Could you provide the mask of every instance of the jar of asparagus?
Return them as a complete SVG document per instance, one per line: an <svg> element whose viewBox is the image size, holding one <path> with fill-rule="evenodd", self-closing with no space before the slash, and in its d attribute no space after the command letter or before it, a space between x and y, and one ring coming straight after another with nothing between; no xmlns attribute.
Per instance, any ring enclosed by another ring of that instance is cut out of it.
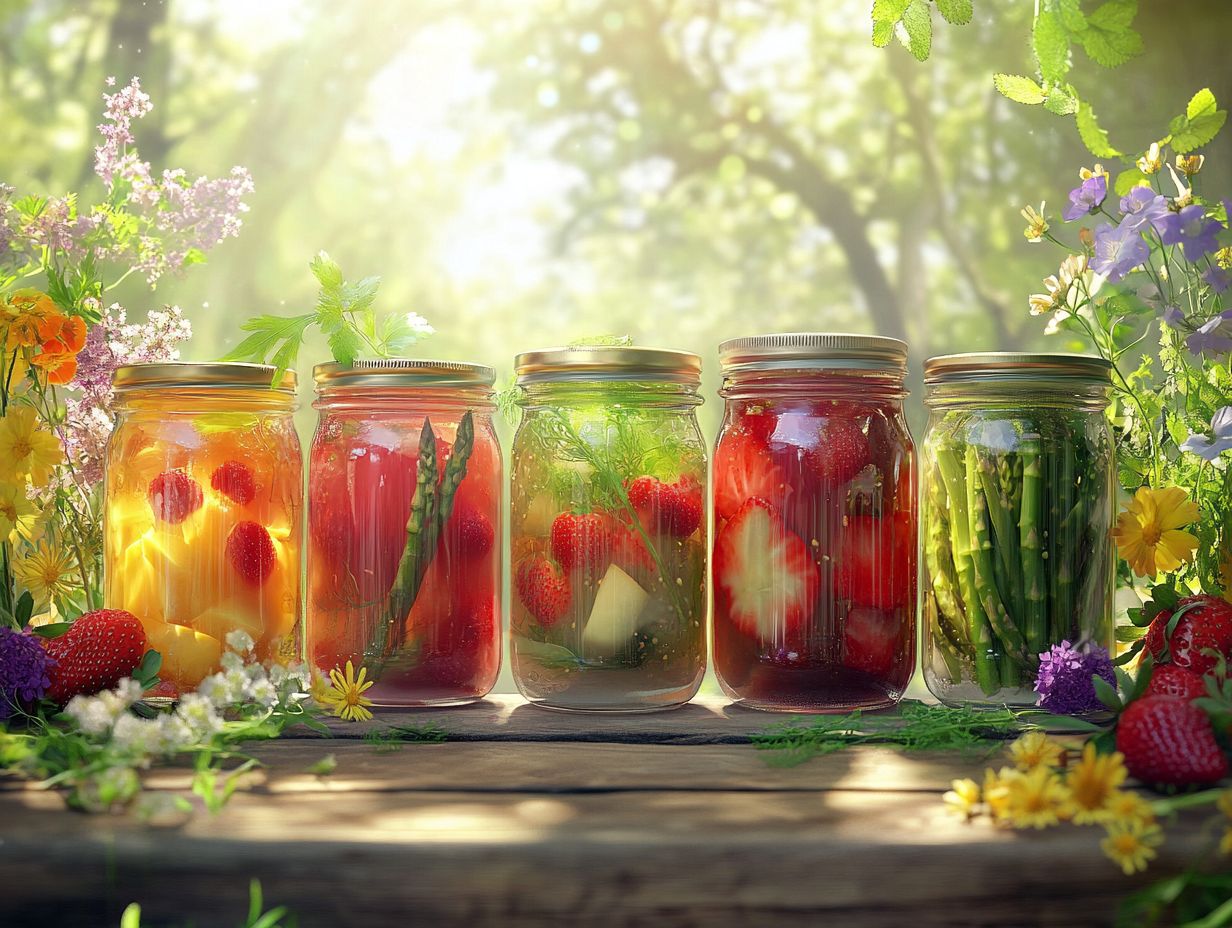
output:
<svg viewBox="0 0 1232 928"><path fill-rule="evenodd" d="M1110 365L1098 358L1068 355L989 353L936 357L925 363L926 401L930 417L923 455L921 529L923 540L924 675L931 693L949 705L1035 705L1034 685L1040 654L1062 640L1111 648L1114 642L1112 521L1114 506L1114 449L1105 413L1110 397Z"/></svg>
<svg viewBox="0 0 1232 928"><path fill-rule="evenodd" d="M512 451L511 532L513 579L511 643L513 679L531 704L571 710L651 710L683 705L697 692L706 664L706 453L694 410L699 403L700 357L686 352L633 347L547 349L521 354L516 363L522 417Z"/></svg>

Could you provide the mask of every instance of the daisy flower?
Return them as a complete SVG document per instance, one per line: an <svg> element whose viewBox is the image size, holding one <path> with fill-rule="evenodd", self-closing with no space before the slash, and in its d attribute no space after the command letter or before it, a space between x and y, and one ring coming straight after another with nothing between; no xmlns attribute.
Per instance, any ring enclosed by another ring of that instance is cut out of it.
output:
<svg viewBox="0 0 1232 928"><path fill-rule="evenodd" d="M33 552L18 558L13 565L13 571L38 603L48 602L54 597L63 596L71 590L73 585L69 577L77 566L72 553L57 541L39 543Z"/></svg>
<svg viewBox="0 0 1232 928"><path fill-rule="evenodd" d="M1114 794L1127 777L1121 753L1099 754L1094 745L1088 742L1084 747L1081 760L1067 772L1066 781L1070 799L1068 808L1073 822L1080 825L1105 821L1109 818L1109 804Z"/></svg>
<svg viewBox="0 0 1232 928"><path fill-rule="evenodd" d="M977 814L977 808L981 799L981 790L979 785L970 779L953 779L951 789L944 794L943 798L947 811L965 820L972 818Z"/></svg>
<svg viewBox="0 0 1232 928"><path fill-rule="evenodd" d="M1197 520L1199 513L1198 505L1188 499L1185 491L1177 487L1168 487L1158 490L1143 486L1137 491L1124 512L1119 515L1112 534L1121 556L1138 576L1154 576L1161 572L1172 572L1191 558L1198 545L1198 539L1192 534L1181 529Z"/></svg>
<svg viewBox="0 0 1232 928"><path fill-rule="evenodd" d="M344 671L336 667L329 672L330 686L316 698L336 716L348 721L365 721L373 718L369 708L373 702L362 694L373 685L374 681L366 680L366 668L361 668L357 678L352 661L348 660Z"/></svg>
<svg viewBox="0 0 1232 928"><path fill-rule="evenodd" d="M44 487L50 480L55 467L63 463L63 453L60 442L52 432L39 427L36 411L28 406L9 410L0 420L0 461L4 461L19 474L29 474L34 487Z"/></svg>
<svg viewBox="0 0 1232 928"><path fill-rule="evenodd" d="M1148 862L1157 856L1155 849L1163 842L1162 831L1157 824L1146 824L1139 822L1120 822L1109 825L1106 836L1101 842L1101 848L1107 857L1119 865L1127 876L1146 869Z"/></svg>
<svg viewBox="0 0 1232 928"><path fill-rule="evenodd" d="M1048 768L1060 765L1064 752L1064 746L1046 736L1044 732L1036 730L1026 733L1010 745L1010 753L1017 768L1025 772L1041 767Z"/></svg>

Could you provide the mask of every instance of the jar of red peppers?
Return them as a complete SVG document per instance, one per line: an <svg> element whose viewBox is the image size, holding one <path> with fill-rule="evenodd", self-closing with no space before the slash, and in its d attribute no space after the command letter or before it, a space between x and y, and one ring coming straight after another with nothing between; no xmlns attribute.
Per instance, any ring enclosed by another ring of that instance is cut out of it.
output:
<svg viewBox="0 0 1232 928"><path fill-rule="evenodd" d="M314 370L319 418L309 461L308 591L306 613L306 651L318 672L362 665L375 685L364 694L379 706L455 705L481 698L493 687L500 665L501 531L502 461L492 419L492 369L478 364L428 360L379 360L319 365Z"/></svg>
<svg viewBox="0 0 1232 928"><path fill-rule="evenodd" d="M699 403L700 358L684 352L630 347L549 349L520 355L516 362L522 419L514 442L511 508L514 588L511 633L514 678L522 694L532 703L553 708L585 710L644 710L670 708L687 702L697 692L705 667L706 550L705 490L707 457L694 412Z"/></svg>
<svg viewBox="0 0 1232 928"><path fill-rule="evenodd" d="M827 334L777 334L729 340L720 346L725 414L713 464L715 535L713 557L715 671L725 692L743 705L763 709L822 712L891 706L900 699L912 675L915 657L916 567L916 505L913 444L903 413L907 347L899 340L874 336Z"/></svg>

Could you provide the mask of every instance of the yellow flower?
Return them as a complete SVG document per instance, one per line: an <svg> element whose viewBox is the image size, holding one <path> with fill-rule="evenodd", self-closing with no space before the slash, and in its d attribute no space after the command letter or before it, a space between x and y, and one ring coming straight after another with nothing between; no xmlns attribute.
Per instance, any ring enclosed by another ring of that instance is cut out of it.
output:
<svg viewBox="0 0 1232 928"><path fill-rule="evenodd" d="M1137 821L1146 824L1155 822L1155 815L1151 803L1145 800L1139 793L1117 789L1111 792L1106 805L1108 823L1125 823Z"/></svg>
<svg viewBox="0 0 1232 928"><path fill-rule="evenodd" d="M32 553L19 558L13 563L13 571L38 603L45 603L57 596L63 596L73 588L71 574L77 568L73 553L57 542L39 544Z"/></svg>
<svg viewBox="0 0 1232 928"><path fill-rule="evenodd" d="M1190 559L1199 544L1195 535L1180 529L1198 519L1199 512L1197 504L1188 500L1186 492L1178 487L1167 487L1157 490L1142 486L1119 517L1112 533L1122 558L1127 561L1136 575L1151 576L1174 570Z"/></svg>
<svg viewBox="0 0 1232 928"><path fill-rule="evenodd" d="M1059 823L1068 801L1068 793L1060 777L1048 768L1038 767L1028 772L1014 771L1002 771L1001 781L1006 791L1002 818L1016 828L1022 829L1029 828L1042 829Z"/></svg>
<svg viewBox="0 0 1232 928"><path fill-rule="evenodd" d="M6 348L10 351L18 347L32 347L40 345L54 335L60 315L52 299L39 291L27 288L16 291L9 297Z"/></svg>
<svg viewBox="0 0 1232 928"><path fill-rule="evenodd" d="M1118 823L1108 825L1107 835L1101 842L1101 848L1106 856L1118 864L1126 875L1131 875L1146 868L1149 861L1157 856L1155 849L1163 843L1163 836L1160 827L1155 823L1145 824L1140 822Z"/></svg>
<svg viewBox="0 0 1232 928"><path fill-rule="evenodd" d="M1184 155L1178 154L1175 159L1177 169L1190 178L1200 172L1204 163L1204 155L1198 154L1190 154Z"/></svg>
<svg viewBox="0 0 1232 928"><path fill-rule="evenodd" d="M1102 165L1098 163L1094 165L1093 169L1081 168L1079 172L1080 179L1084 181L1095 176L1108 176L1107 172Z"/></svg>
<svg viewBox="0 0 1232 928"><path fill-rule="evenodd" d="M948 811L965 820L973 817L980 802L981 792L979 785L969 778L952 780L952 789L943 794L943 800Z"/></svg>
<svg viewBox="0 0 1232 928"><path fill-rule="evenodd" d="M1108 806L1113 794L1126 778L1127 774L1121 753L1099 754L1093 744L1087 743L1084 748L1081 760L1070 769L1065 777L1070 800L1068 808L1072 821L1078 825L1102 822L1109 818Z"/></svg>
<svg viewBox="0 0 1232 928"><path fill-rule="evenodd" d="M1027 226L1023 234L1029 242L1037 243L1043 239L1044 235L1049 230L1049 225L1044 216L1045 203L1041 202L1038 212L1033 206L1028 205L1021 210L1021 214L1027 222Z"/></svg>
<svg viewBox="0 0 1232 928"><path fill-rule="evenodd" d="M1232 269L1232 246L1226 246L1215 253L1214 258L1217 265L1224 269Z"/></svg>
<svg viewBox="0 0 1232 928"><path fill-rule="evenodd" d="M37 513L34 504L27 496L24 484L0 482L0 538L11 538L15 532L29 532L37 521Z"/></svg>
<svg viewBox="0 0 1232 928"><path fill-rule="evenodd" d="M362 694L373 685L374 681L366 681L366 668L361 668L357 679L352 661L348 660L345 667L345 673L336 667L330 671L329 678L332 686L317 700L323 705L331 710L336 716L348 721L365 721L372 718L372 713L367 709L373 702Z"/></svg>
<svg viewBox="0 0 1232 928"><path fill-rule="evenodd" d="M0 461L6 461L21 474L29 474L33 485L37 487L45 486L50 480L55 467L63 463L63 453L59 440L51 432L39 428L36 411L28 406L9 410L6 415L0 418Z"/></svg>
<svg viewBox="0 0 1232 928"><path fill-rule="evenodd" d="M1010 753L1017 768L1025 772L1040 767L1050 768L1060 765L1065 749L1061 744L1047 737L1044 732L1036 730L1026 733L1015 741L1010 747Z"/></svg>
<svg viewBox="0 0 1232 928"><path fill-rule="evenodd" d="M1136 161L1136 165L1141 173L1148 175L1156 173L1163 167L1163 160L1158 142L1153 142L1147 152Z"/></svg>

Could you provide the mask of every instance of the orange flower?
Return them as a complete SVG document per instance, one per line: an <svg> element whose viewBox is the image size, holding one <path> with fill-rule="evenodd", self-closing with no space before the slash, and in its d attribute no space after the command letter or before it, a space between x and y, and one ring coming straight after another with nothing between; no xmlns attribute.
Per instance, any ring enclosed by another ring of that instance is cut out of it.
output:
<svg viewBox="0 0 1232 928"><path fill-rule="evenodd" d="M33 347L55 337L63 325L63 317L57 310L52 300L45 294L33 289L23 289L15 292L9 299L8 309L10 317L8 321L7 348L11 350L18 347Z"/></svg>
<svg viewBox="0 0 1232 928"><path fill-rule="evenodd" d="M33 357L32 363L45 371L49 384L64 385L72 381L76 374L78 366L76 355L67 353L50 353L45 351Z"/></svg>
<svg viewBox="0 0 1232 928"><path fill-rule="evenodd" d="M67 317L57 313L55 319L57 326L55 333L47 338L42 345L43 352L53 354L69 354L76 355L84 347L86 339L86 326L84 320L79 317Z"/></svg>

